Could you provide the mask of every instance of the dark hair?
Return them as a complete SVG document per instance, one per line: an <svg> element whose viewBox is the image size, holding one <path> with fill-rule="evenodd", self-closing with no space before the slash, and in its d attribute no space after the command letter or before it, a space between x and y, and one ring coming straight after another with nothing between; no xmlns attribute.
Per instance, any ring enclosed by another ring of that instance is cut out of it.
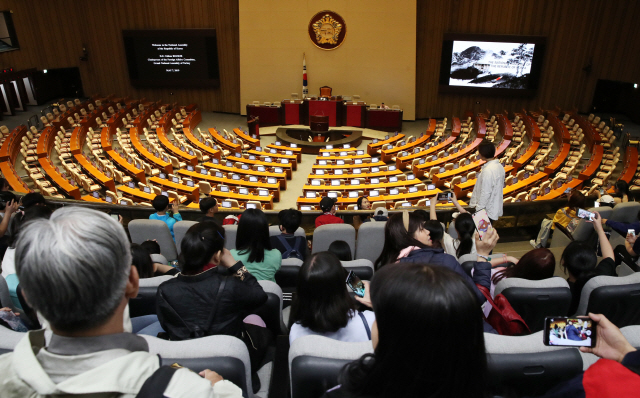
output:
<svg viewBox="0 0 640 398"><path fill-rule="evenodd" d="M485 139L479 144L478 149L478 151L480 155L486 159L492 159L495 155L495 147L493 143Z"/></svg>
<svg viewBox="0 0 640 398"><path fill-rule="evenodd" d="M161 250L160 246L157 241L150 240L146 240L139 245L146 250L150 255L153 254L161 254Z"/></svg>
<svg viewBox="0 0 640 398"><path fill-rule="evenodd" d="M581 208L585 208L586 206L586 197L581 192L576 190L571 193L568 199L568 207L572 210L576 212Z"/></svg>
<svg viewBox="0 0 640 398"><path fill-rule="evenodd" d="M357 205L357 209L360 210L367 210L362 208L362 203L364 199L368 199L366 198L368 197L362 196L358 198L356 203Z"/></svg>
<svg viewBox="0 0 640 398"><path fill-rule="evenodd" d="M349 294L345 282L347 274L336 255L330 252L319 252L308 258L302 266L299 273L295 299L292 304L289 320L289 327L297 323L317 333L323 333L334 332L346 326L356 308L356 304Z"/></svg>
<svg viewBox="0 0 640 398"><path fill-rule="evenodd" d="M218 252L224 248L225 236L225 230L216 223L209 222L207 223L197 223L188 229L181 243L181 253L179 257L179 262L181 270L183 274L196 274L201 271L204 266L208 264L213 256Z"/></svg>
<svg viewBox="0 0 640 398"><path fill-rule="evenodd" d="M199 207L202 213L206 214L210 209L215 207L217 204L217 200L213 197L209 197L202 199L199 204Z"/></svg>
<svg viewBox="0 0 640 398"><path fill-rule="evenodd" d="M342 240L336 240L331 243L328 249L328 251L336 255L340 261L352 261L351 249L348 243Z"/></svg>
<svg viewBox="0 0 640 398"><path fill-rule="evenodd" d="M17 242L20 231L23 225L30 221L37 219L49 219L52 213L51 209L45 206L34 206L20 213L17 213L10 222L11 226L10 230L12 231L10 238L10 243L9 247L15 247L15 243Z"/></svg>
<svg viewBox="0 0 640 398"><path fill-rule="evenodd" d="M5 178L0 178L0 191L7 191L11 189L12 188L8 182Z"/></svg>
<svg viewBox="0 0 640 398"><path fill-rule="evenodd" d="M279 212L278 216L281 226L285 229L286 233L293 234L300 227L302 215L301 211L294 209L286 209Z"/></svg>
<svg viewBox="0 0 640 398"><path fill-rule="evenodd" d="M165 211L169 205L169 198L163 195L156 195L154 199L152 201L152 205L154 209L158 212Z"/></svg>
<svg viewBox="0 0 640 398"><path fill-rule="evenodd" d="M475 293L460 275L444 267L419 264L404 264L400 266L388 266L375 273L371 283L371 296L376 319L379 341L373 354L366 354L356 361L345 366L338 380L344 390L351 396L404 397L430 396L479 398L485 395L487 369L482 316Z"/></svg>
<svg viewBox="0 0 640 398"><path fill-rule="evenodd" d="M430 220L430 213L425 210L421 209L418 209L413 211L413 214L420 216L425 222Z"/></svg>
<svg viewBox="0 0 640 398"><path fill-rule="evenodd" d="M4 210L5 209L7 204L12 201L16 201L16 197L14 193L9 191L0 191L0 210Z"/></svg>
<svg viewBox="0 0 640 398"><path fill-rule="evenodd" d="M597 263L597 257L594 249L584 242L578 241L573 241L568 244L564 250L561 257L561 263L565 272L569 272L576 280L575 286L580 291L589 279L596 275L595 270Z"/></svg>
<svg viewBox="0 0 640 398"><path fill-rule="evenodd" d="M33 206L38 205L45 205L46 203L44 196L40 193L30 192L23 196L21 202L24 209L28 209Z"/></svg>
<svg viewBox="0 0 640 398"><path fill-rule="evenodd" d="M615 185L616 191L616 195L614 196L617 196L621 197L625 195L629 196L630 195L629 188L629 184L625 181L621 179L616 181Z"/></svg>
<svg viewBox="0 0 640 398"><path fill-rule="evenodd" d="M409 213L409 231L406 230L403 223L403 213L397 213L391 216L387 222L385 228L385 236L384 245L381 254L375 262L375 269L377 270L387 264L395 262L401 250L410 246L416 246L422 248L427 247L412 236L419 228L423 228L425 222L422 217L413 213Z"/></svg>
<svg viewBox="0 0 640 398"><path fill-rule="evenodd" d="M471 214L467 213L461 213L456 218L454 222L454 227L458 234L459 245L456 250L456 257L460 258L463 255L471 253L473 247L475 228L475 224Z"/></svg>
<svg viewBox="0 0 640 398"><path fill-rule="evenodd" d="M137 268L137 270L140 278L150 278L154 276L153 262L150 255L148 251L144 249L141 245L133 243L131 245L132 264Z"/></svg>
<svg viewBox="0 0 640 398"><path fill-rule="evenodd" d="M520 278L530 280L541 280L553 277L555 269L555 256L549 249L543 248L538 248L525 253L516 264L503 270L497 272L492 278L492 282L496 284L504 278Z"/></svg>
<svg viewBox="0 0 640 398"><path fill-rule="evenodd" d="M443 248L443 242L442 242L444 234L444 230L441 223L436 220L429 220L424 223L424 229L428 230L430 238L432 242L432 247L437 248Z"/></svg>
<svg viewBox="0 0 640 398"><path fill-rule="evenodd" d="M241 255L249 253L248 262L262 262L265 256L264 251L272 249L270 241L268 221L264 213L258 209L247 209L243 212L238 225L236 239L236 248Z"/></svg>

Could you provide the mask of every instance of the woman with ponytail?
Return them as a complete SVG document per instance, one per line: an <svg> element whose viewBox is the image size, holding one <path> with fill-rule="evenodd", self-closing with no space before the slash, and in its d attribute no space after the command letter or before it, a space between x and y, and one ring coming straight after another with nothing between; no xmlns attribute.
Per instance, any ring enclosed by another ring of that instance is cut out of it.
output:
<svg viewBox="0 0 640 398"><path fill-rule="evenodd" d="M595 212L595 218L592 223L598 235L603 260L596 266L597 258L595 251L592 246L580 241L573 241L566 247L562 254L561 263L565 271L570 276L567 280L572 294L572 302L569 311L570 315L575 313L580 301L581 292L585 284L592 278L596 276L616 276L616 267L613 248L603 230L600 213Z"/></svg>

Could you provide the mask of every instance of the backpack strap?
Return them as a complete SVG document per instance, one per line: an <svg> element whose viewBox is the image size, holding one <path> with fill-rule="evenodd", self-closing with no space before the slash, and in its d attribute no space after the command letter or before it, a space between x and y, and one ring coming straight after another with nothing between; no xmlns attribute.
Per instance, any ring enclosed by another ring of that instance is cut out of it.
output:
<svg viewBox="0 0 640 398"><path fill-rule="evenodd" d="M165 397L164 393L177 369L170 366L160 366L144 383L135 398L161 398Z"/></svg>
<svg viewBox="0 0 640 398"><path fill-rule="evenodd" d="M289 243L288 243L286 238L282 235L276 235L277 238L285 248L286 252L287 253L288 253L293 250L293 249Z"/></svg>
<svg viewBox="0 0 640 398"><path fill-rule="evenodd" d="M363 312L358 311L358 315L359 315L363 323L369 340L371 340L371 331L365 316L364 316Z"/></svg>
<svg viewBox="0 0 640 398"><path fill-rule="evenodd" d="M297 253L302 254L302 248L300 247L303 243L304 242L302 241L307 239L300 236L297 236L295 240L294 246L293 248Z"/></svg>

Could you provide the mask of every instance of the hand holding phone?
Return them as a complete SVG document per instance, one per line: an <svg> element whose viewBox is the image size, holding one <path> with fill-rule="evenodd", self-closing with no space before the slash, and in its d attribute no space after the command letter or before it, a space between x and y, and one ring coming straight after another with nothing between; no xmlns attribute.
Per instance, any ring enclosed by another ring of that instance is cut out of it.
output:
<svg viewBox="0 0 640 398"><path fill-rule="evenodd" d="M358 276L357 277L353 271L349 271L349 273L346 280L347 285L357 296L361 297L365 297L365 286Z"/></svg>
<svg viewBox="0 0 640 398"><path fill-rule="evenodd" d="M626 354L636 349L629 343L621 332L619 328L612 323L603 315L590 313L589 318L596 324L597 340L591 347L580 347L580 351L586 353L592 353L602 358L613 360L621 362Z"/></svg>
<svg viewBox="0 0 640 398"><path fill-rule="evenodd" d="M478 232L479 239L483 241L485 234L493 230L491 222L485 209L482 209L472 215L473 220L475 225Z"/></svg>
<svg viewBox="0 0 640 398"><path fill-rule="evenodd" d="M592 222L596 220L596 216L595 213L590 212L584 209L578 209L577 216L578 217Z"/></svg>

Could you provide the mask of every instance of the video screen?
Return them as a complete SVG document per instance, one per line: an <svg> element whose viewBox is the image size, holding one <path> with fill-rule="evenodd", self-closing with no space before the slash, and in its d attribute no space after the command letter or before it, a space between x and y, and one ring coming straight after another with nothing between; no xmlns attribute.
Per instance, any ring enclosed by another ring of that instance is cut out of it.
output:
<svg viewBox="0 0 640 398"><path fill-rule="evenodd" d="M528 89L528 85L535 46L533 43L509 43L491 42L453 41L449 84L453 86L481 87L517 89Z"/></svg>
<svg viewBox="0 0 640 398"><path fill-rule="evenodd" d="M215 29L183 29L181 30L123 30L123 36L124 44L131 84L136 87L219 87L219 71L216 34Z"/></svg>
<svg viewBox="0 0 640 398"><path fill-rule="evenodd" d="M473 93L498 93L511 95L526 96L534 94L539 83L545 44L545 38L532 36L507 36L456 34L445 34L443 42L440 77L440 92Z"/></svg>
<svg viewBox="0 0 640 398"><path fill-rule="evenodd" d="M549 345L558 346L577 346L592 347L592 335L595 339L594 328L594 324L591 319L581 318L548 318L548 339Z"/></svg>

